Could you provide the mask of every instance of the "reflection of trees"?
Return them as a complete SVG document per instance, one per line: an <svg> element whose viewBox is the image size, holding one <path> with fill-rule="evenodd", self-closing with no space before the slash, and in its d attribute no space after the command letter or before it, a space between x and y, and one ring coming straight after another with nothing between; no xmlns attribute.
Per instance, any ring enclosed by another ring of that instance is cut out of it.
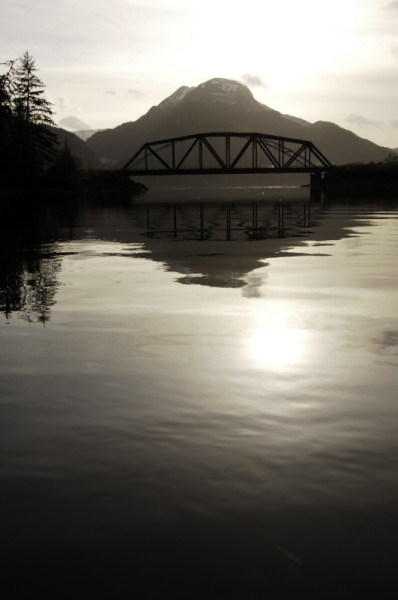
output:
<svg viewBox="0 0 398 600"><path fill-rule="evenodd" d="M51 307L55 304L55 296L58 286L57 276L61 268L61 260L57 254L58 243L48 241L56 239L59 226L57 218L53 216L51 211L44 208L39 208L21 203L19 210L11 209L3 211L2 225L0 229L0 309L9 320L13 313L17 313L19 317L29 322L37 322L46 323L50 318Z"/></svg>
<svg viewBox="0 0 398 600"><path fill-rule="evenodd" d="M21 258L12 271L9 264L7 270L0 273L0 308L9 320L13 312L17 312L21 318L29 322L40 322L44 324L50 320L50 311L55 302L55 295L58 287L57 274L62 266L59 258L52 257L48 258L36 257L27 259Z"/></svg>
<svg viewBox="0 0 398 600"><path fill-rule="evenodd" d="M95 197L94 199L68 195L65 201L59 196L55 199L43 197L17 197L14 203L5 203L2 209L0 225L0 311L4 313L9 320L14 312L20 318L29 322L44 323L50 320L51 314L59 284L58 278L62 265L62 257L66 252L60 253L60 240L69 241L84 234L88 227L95 227L100 231L99 236L103 239L115 240L115 229L109 221L109 214L118 215L120 209L124 219L126 207L130 206L124 195L120 198ZM103 224L100 217L104 217L105 227L102 231ZM109 202L111 212L106 208Z"/></svg>

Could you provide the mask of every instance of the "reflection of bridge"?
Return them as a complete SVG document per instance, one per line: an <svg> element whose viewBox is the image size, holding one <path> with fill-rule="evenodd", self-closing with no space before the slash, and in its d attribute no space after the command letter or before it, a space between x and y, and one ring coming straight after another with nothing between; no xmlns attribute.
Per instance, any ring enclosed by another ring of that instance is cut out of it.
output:
<svg viewBox="0 0 398 600"><path fill-rule="evenodd" d="M239 133L219 132L217 133L203 133L151 142L144 144L123 167L123 171L132 175L229 174L273 173L305 173L318 174L328 171L332 166L329 160L309 141L256 133Z"/></svg>
<svg viewBox="0 0 398 600"><path fill-rule="evenodd" d="M225 201L195 202L191 201L175 203L167 202L135 204L132 210L132 219L136 227L143 230L142 234L151 239L190 241L226 241L265 240L273 238L296 237L308 237L310 228L316 224L314 217L319 211L319 205L313 204L308 200L268 200L247 202Z"/></svg>

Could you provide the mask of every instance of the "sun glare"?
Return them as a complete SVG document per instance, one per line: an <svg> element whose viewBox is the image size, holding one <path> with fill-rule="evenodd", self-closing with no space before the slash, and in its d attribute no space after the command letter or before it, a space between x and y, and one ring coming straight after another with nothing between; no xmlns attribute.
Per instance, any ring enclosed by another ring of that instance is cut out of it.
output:
<svg viewBox="0 0 398 600"><path fill-rule="evenodd" d="M259 73L270 86L285 82L286 85L308 73L313 73L315 69L324 68L347 56L352 48L352 37L349 33L353 24L355 13L353 4L340 0L335 0L344 10L342 14L335 5L327 7L315 0L306 0L303 4L288 0L280 4L262 0L248 0L244 6L233 6L224 2L216 3L205 0L208 10L203 10L203 3L199 4L192 23L191 40L191 51L187 53L186 58L194 68L211 64L214 70L227 76L229 72L244 72L248 69L252 72Z"/></svg>
<svg viewBox="0 0 398 600"><path fill-rule="evenodd" d="M276 368L281 368L290 366L301 362L306 352L306 334L305 330L290 328L277 327L254 330L248 340L248 353L251 359L259 366L268 366Z"/></svg>

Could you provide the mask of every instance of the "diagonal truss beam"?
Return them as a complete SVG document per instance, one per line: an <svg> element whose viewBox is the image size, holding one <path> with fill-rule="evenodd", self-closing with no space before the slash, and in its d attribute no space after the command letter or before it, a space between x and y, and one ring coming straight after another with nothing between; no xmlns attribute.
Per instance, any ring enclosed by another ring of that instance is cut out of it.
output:
<svg viewBox="0 0 398 600"><path fill-rule="evenodd" d="M170 165L163 160L163 158L156 152L152 146L151 144L147 145L147 149L152 153L152 155L156 157L156 159L160 161L167 169L171 169Z"/></svg>
<svg viewBox="0 0 398 600"><path fill-rule="evenodd" d="M161 174L212 173L287 172L291 171L300 172L313 172L317 170L327 170L333 166L327 158L311 141L272 135L254 133L210 132L173 138L147 143L142 146L123 167L123 171L133 174ZM215 162L215 166L206 166L203 153L204 147ZM150 167L150 159L151 155L161 167Z"/></svg>
<svg viewBox="0 0 398 600"><path fill-rule="evenodd" d="M186 152L179 163L178 164L176 168L176 170L180 169L180 168L184 162L190 154L198 142L198 138L196 138Z"/></svg>
<svg viewBox="0 0 398 600"><path fill-rule="evenodd" d="M292 164L295 161L305 152L306 146L304 145L302 145L290 158L284 165L285 168L289 168Z"/></svg>
<svg viewBox="0 0 398 600"><path fill-rule="evenodd" d="M234 169L238 162L242 157L245 153L247 149L248 149L252 142L252 138L250 137L246 143L244 145L236 157L235 160L232 161L230 168L233 169Z"/></svg>
<svg viewBox="0 0 398 600"><path fill-rule="evenodd" d="M277 168L282 168L282 166L280 162L272 153L269 148L263 141L260 137L257 141L260 147L269 159L276 169Z"/></svg>
<svg viewBox="0 0 398 600"><path fill-rule="evenodd" d="M221 168L226 169L227 169L227 165L226 164L221 158L216 151L211 145L210 143L204 135L202 139L202 140L205 145L216 160L221 167Z"/></svg>

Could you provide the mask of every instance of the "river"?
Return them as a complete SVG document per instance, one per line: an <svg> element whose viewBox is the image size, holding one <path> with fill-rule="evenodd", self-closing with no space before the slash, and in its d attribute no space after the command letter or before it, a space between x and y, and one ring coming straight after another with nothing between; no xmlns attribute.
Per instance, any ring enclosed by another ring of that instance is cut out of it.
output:
<svg viewBox="0 0 398 600"><path fill-rule="evenodd" d="M9 212L3 220L0 267L0 515L2 578L17 598L35 590L48 597L158 598L162 596L191 599L336 598L391 598L397 593L396 542L398 531L398 278L398 201L391 199L310 199L306 189L255 189L247 190L156 190L135 198L55 199L42 205Z"/></svg>

